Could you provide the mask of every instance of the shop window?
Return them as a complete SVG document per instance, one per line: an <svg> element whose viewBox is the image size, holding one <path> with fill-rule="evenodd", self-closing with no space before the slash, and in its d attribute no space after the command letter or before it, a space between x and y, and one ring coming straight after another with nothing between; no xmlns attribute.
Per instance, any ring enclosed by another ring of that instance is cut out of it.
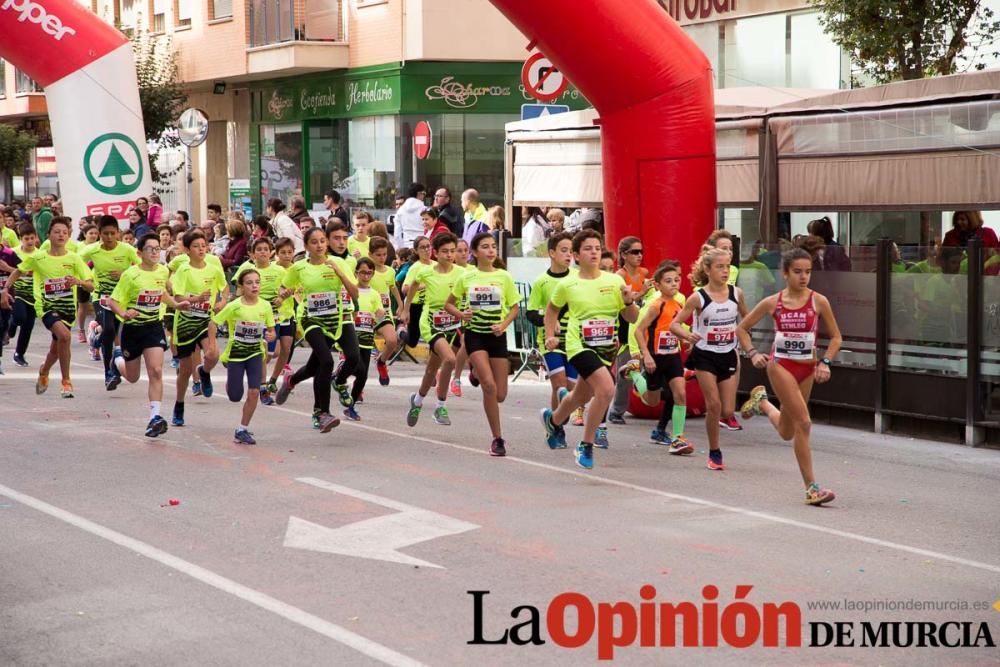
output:
<svg viewBox="0 0 1000 667"><path fill-rule="evenodd" d="M793 88L822 89L838 89L847 85L843 81L842 54L841 50L825 33L819 21L820 14L815 12L790 15L789 46L789 67L787 85Z"/></svg>
<svg viewBox="0 0 1000 667"><path fill-rule="evenodd" d="M302 148L302 129L299 123L277 125L269 124L260 126L261 174L261 198L263 203L272 198L277 197L287 204L291 196L302 194L302 175L303 171Z"/></svg>
<svg viewBox="0 0 1000 667"><path fill-rule="evenodd" d="M408 184L399 183L396 175L399 139L398 118L394 116L377 116L349 120L349 149L350 195L344 195L358 203L382 209L392 207L395 194L399 191L404 191Z"/></svg>
<svg viewBox="0 0 1000 667"><path fill-rule="evenodd" d="M786 15L778 14L736 20L726 28L726 87L767 86L782 87L786 85L785 69Z"/></svg>
<svg viewBox="0 0 1000 667"><path fill-rule="evenodd" d="M721 84L720 70L722 69L720 61L720 23L707 23L685 26L684 30L698 46L709 60L713 71L716 86Z"/></svg>

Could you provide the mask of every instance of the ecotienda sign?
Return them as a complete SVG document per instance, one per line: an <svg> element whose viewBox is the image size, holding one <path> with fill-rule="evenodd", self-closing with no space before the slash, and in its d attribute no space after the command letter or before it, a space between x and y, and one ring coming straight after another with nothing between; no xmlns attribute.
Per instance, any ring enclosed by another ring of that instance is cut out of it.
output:
<svg viewBox="0 0 1000 667"><path fill-rule="evenodd" d="M4 0L0 10L19 13L17 20L22 23L26 21L40 25L43 31L47 34L55 37L56 41L60 41L66 34L75 35L77 30L63 25L60 18L53 14L49 14L43 6L30 0Z"/></svg>
<svg viewBox="0 0 1000 667"><path fill-rule="evenodd" d="M595 640L598 660L614 660L616 649L638 648L803 648L804 624L808 629L808 648L837 647L882 648L899 647L996 648L987 622L867 621L803 622L800 604L791 601L759 603L748 601L753 585L737 585L731 601L719 600L719 587L712 585L703 586L701 601L658 602L656 588L647 584L639 589L639 601L595 602L581 592L565 592L552 597L544 611L532 605L519 605L508 613L516 623L506 629L486 628L484 606L488 590L466 591L473 599L473 634L467 645L543 645L549 642L566 649L580 649Z"/></svg>

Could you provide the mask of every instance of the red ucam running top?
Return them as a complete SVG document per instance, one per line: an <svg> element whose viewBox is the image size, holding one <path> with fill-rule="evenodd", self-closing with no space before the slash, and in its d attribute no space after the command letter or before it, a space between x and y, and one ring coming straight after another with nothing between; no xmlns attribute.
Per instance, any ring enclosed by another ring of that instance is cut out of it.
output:
<svg viewBox="0 0 1000 667"><path fill-rule="evenodd" d="M814 361L819 318L815 306L814 292L810 291L805 304L797 309L787 308L783 303L783 292L779 292L774 312L775 336L772 351L772 359L784 359L803 362Z"/></svg>
<svg viewBox="0 0 1000 667"><path fill-rule="evenodd" d="M71 74L84 68L127 42L127 37L75 0L0 0L0 34L4 34L4 48L3 57L45 88Z"/></svg>

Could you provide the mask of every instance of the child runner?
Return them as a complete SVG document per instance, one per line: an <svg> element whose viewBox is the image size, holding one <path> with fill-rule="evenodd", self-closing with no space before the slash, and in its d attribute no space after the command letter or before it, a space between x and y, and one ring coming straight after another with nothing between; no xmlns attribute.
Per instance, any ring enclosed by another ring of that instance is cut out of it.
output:
<svg viewBox="0 0 1000 667"><path fill-rule="evenodd" d="M228 300L228 289L224 274L219 264L207 260L208 244L203 232L194 228L184 235L184 244L188 252L188 259L171 278L171 288L175 299L190 302L190 307L185 311L175 313L173 339L180 362L177 375L175 404L171 422L175 426L184 426L184 403L189 377L196 372L201 384L201 391L206 398L213 396L213 388L210 372L218 362L219 355L216 337L216 325L210 316L222 310ZM194 366L192 354L199 347L203 355L201 364Z"/></svg>
<svg viewBox="0 0 1000 667"><path fill-rule="evenodd" d="M189 250L185 242L186 232L180 236L180 241L183 252L175 256L167 265L172 277L184 266L190 262ZM196 396L202 396L201 378L195 370L201 363L201 354L200 349L196 347L192 355L190 379L192 383L192 394ZM177 355L177 343L173 335L175 318L173 312L169 308L165 317L165 322L169 328L168 333L173 358L171 362L172 367L179 368L180 359ZM206 263L216 265L224 275L225 270L218 255L206 251L204 259ZM168 283L168 291L172 284Z"/></svg>
<svg viewBox="0 0 1000 667"><path fill-rule="evenodd" d="M353 407L354 401L347 387L347 377L358 374L361 357L354 323L355 301L357 294L355 275L357 260L348 250L348 231L346 225L337 218L327 225L329 253L339 265L346 278L340 290L340 304L342 323L341 334L337 341L336 345L341 354L341 360L334 373L333 387L343 408ZM348 285L353 285L354 289L349 292Z"/></svg>
<svg viewBox="0 0 1000 667"><path fill-rule="evenodd" d="M87 333L88 326L86 321L88 313L93 315L96 322L97 314L91 303L91 296L89 292L84 291L77 294L77 311L78 341L82 343L88 342ZM85 223L80 230L75 248L67 245L67 250L81 255L85 249L99 241L99 234L97 225L90 223ZM88 259L83 259L91 269L93 266Z"/></svg>
<svg viewBox="0 0 1000 667"><path fill-rule="evenodd" d="M251 249L251 259L240 266L234 275L233 281L237 286L241 285L240 277L245 271L254 270L258 275L258 297L264 302L272 306L275 323L289 319L293 301L285 302L281 295L281 283L287 270L271 261L271 254L274 246L269 238L262 237L253 241ZM273 404L273 398L267 384L263 383L259 386L260 402L266 405ZM267 341L268 352L275 352L277 345L277 336L275 339ZM266 377L267 358L265 354L261 376L262 380ZM227 320L216 318L217 323L224 324Z"/></svg>
<svg viewBox="0 0 1000 667"><path fill-rule="evenodd" d="M160 247L157 235L149 233L139 239L140 264L126 268L115 282L114 290L107 296L107 311L120 322L121 351L115 358L117 379L125 378L129 383L136 383L140 376L140 363L145 362L148 384L148 396L150 407L150 420L145 431L146 437L155 438L167 432L167 423L160 414L163 394L163 370L164 352L167 346L163 325L163 304L168 304L181 311L190 306L187 301L173 299L166 288L169 277L169 270L159 263ZM115 330L115 325L108 323L106 327ZM132 246L123 246L133 251Z"/></svg>
<svg viewBox="0 0 1000 667"><path fill-rule="evenodd" d="M16 331L17 337L13 361L16 366L24 367L29 366L24 356L28 347L36 318L33 282L33 277L31 271L25 271L17 281L12 281L8 275L7 288L13 288L14 300L8 335L13 338ZM31 223L22 223L18 226L19 244L12 249L20 262L36 251L38 238L35 228Z"/></svg>
<svg viewBox="0 0 1000 667"><path fill-rule="evenodd" d="M0 245L0 291L5 290L10 276L20 262L20 259L13 249L5 245ZM10 326L10 321L13 308L0 307L0 375L4 375L2 363L4 339L7 338L7 333Z"/></svg>
<svg viewBox="0 0 1000 667"><path fill-rule="evenodd" d="M114 391L120 383L122 378L113 365L116 349L120 341L119 332L121 320L110 310L110 298L121 277L127 269L140 262L140 257L136 252L136 248L118 241L120 231L117 219L109 215L103 215L99 222L100 242L86 247L79 253L83 260L92 263L96 286L97 304L95 319L101 328L100 335L100 343L105 370L105 380L106 390ZM163 318L157 317L155 321L160 322Z"/></svg>
<svg viewBox="0 0 1000 667"><path fill-rule="evenodd" d="M296 301L293 290L281 288L278 297L280 301L276 325L277 340L275 362L266 390L268 400L265 404L270 404L274 402L274 396L277 391L277 381L281 374L290 368L289 364L291 359L296 335L297 323L295 317ZM278 240L275 245L276 255L276 265L282 268L287 272L293 264L294 251L295 247L292 239L286 237ZM265 393L262 389L262 400Z"/></svg>
<svg viewBox="0 0 1000 667"><path fill-rule="evenodd" d="M582 379L554 410L547 407L541 411L548 447L555 449L566 447L563 425L575 409L594 399L586 417L583 438L576 448L576 463L589 470L593 467L593 448L599 424L603 419L614 392L614 383L610 367L614 359L618 318L621 313L628 322L636 321L638 309L632 300L632 291L618 275L600 270L603 237L594 230L582 230L573 237L573 251L579 266L579 273L561 281L554 292L545 314L545 347L552 352L561 344L557 334L560 310L568 305L569 317L566 338L566 354Z"/></svg>
<svg viewBox="0 0 1000 667"><path fill-rule="evenodd" d="M456 363L453 378L450 385L452 395L462 397L461 381L465 368L468 364L469 360L463 335L461 346L456 356ZM469 244L465 239L459 238L457 243L455 257L455 265L464 270L475 269L469 264L470 254ZM464 300L464 294L457 305L458 309L463 311L468 309L468 305ZM470 383L475 387L479 385L475 372L470 370Z"/></svg>
<svg viewBox="0 0 1000 667"><path fill-rule="evenodd" d="M390 381L387 362L392 358L400 344L396 331L396 324L393 317L393 298L397 308L402 305L403 299L396 286L394 269L386 265L389 247L388 241L380 237L373 237L369 247L370 257L374 264L374 272L370 285L379 294L384 317L375 325L375 332L383 338L383 348L376 360L376 366L381 386L388 386Z"/></svg>
<svg viewBox="0 0 1000 667"><path fill-rule="evenodd" d="M737 330L741 346L756 368L766 368L768 377L781 405L780 410L769 401L764 385L755 387L740 412L745 420L757 415L765 415L783 440L792 440L795 454L806 489L805 503L812 505L821 505L835 499L834 492L817 485L813 471L810 443L811 425L808 402L814 382L823 383L830 379L830 366L840 347L842 338L830 304L827 298L809 289L812 267L811 255L800 247L785 252L782 258L782 269L787 285L784 290L763 300L743 319ZM753 326L767 315L773 316L775 336L770 358L752 347L751 331ZM820 319L829 335L830 342L823 357L817 364L816 339Z"/></svg>
<svg viewBox="0 0 1000 667"><path fill-rule="evenodd" d="M705 247L717 248L728 251L732 258L734 250L734 237L730 232L724 229L717 229L710 234L706 241ZM727 416L725 414L719 423L722 428L732 431L740 431L744 429L732 413ZM736 286L739 269L734 259L731 265L727 285ZM736 385L739 386L740 359L737 359L736 380Z"/></svg>
<svg viewBox="0 0 1000 667"><path fill-rule="evenodd" d="M707 466L711 470L724 470L723 458L719 443L720 421L723 415L733 415L737 388L736 329L741 317L747 313L741 289L727 284L732 254L726 250L708 248L694 264L689 279L693 285L704 285L688 298L683 309L677 314L670 326L670 333L693 346L685 366L694 371L705 400L706 412L705 424L710 448ZM694 316L692 332L686 331L683 325Z"/></svg>
<svg viewBox="0 0 1000 667"><path fill-rule="evenodd" d="M375 264L369 257L362 257L357 262L356 274L358 288L357 307L354 312L354 325L360 351L360 360L354 371L355 379L351 391L352 404L344 408L344 416L354 421L360 421L360 417L356 410L355 405L361 396L367 381L377 324L386 325L386 314L379 292L371 287L371 281L375 272Z"/></svg>
<svg viewBox="0 0 1000 667"><path fill-rule="evenodd" d="M557 335L559 343L555 349L547 350L545 344L544 314L556 288L563 280L577 272L571 265L573 256L572 234L564 232L554 234L548 239L547 244L550 267L533 281L532 288L527 306L527 317L538 329L538 348L545 353L543 358L551 388L551 406L553 410L558 406L560 390L571 390L578 378L577 372L567 360L565 349L566 334L569 322L568 307L563 307L559 314ZM583 425L583 413L581 408L574 412L574 422L579 415L579 425Z"/></svg>
<svg viewBox="0 0 1000 667"><path fill-rule="evenodd" d="M81 287L89 292L94 289L91 271L79 256L66 250L66 245L71 232L71 219L65 216L56 216L51 220L49 232L50 247L48 251L39 251L24 258L8 279L6 288L3 293L3 307L11 308L13 304L12 289L24 273L32 272L36 314L51 333L52 341L46 358L39 370L39 375L36 385L36 394L42 394L48 389L49 371L58 360L62 379L62 398L72 398L75 392L70 378L71 348L71 333L76 311L76 288Z"/></svg>
<svg viewBox="0 0 1000 667"><path fill-rule="evenodd" d="M635 384L638 390L645 384L645 391L640 394L644 403L655 406L660 402L662 390L668 390L658 425L650 434L650 440L657 444L670 445L670 454L691 454L695 449L684 437L686 413L686 399L684 369L681 359L681 348L678 338L670 332L670 326L674 318L683 307L684 302L677 299L681 280L679 262L665 259L657 268L652 278L660 294L646 305L635 327L635 338L639 348L645 373ZM668 437L665 432L667 421L672 422L672 437Z"/></svg>
<svg viewBox="0 0 1000 667"><path fill-rule="evenodd" d="M313 409L313 426L325 434L341 423L340 419L330 414L331 383L333 368L332 346L342 338L343 326L341 311L341 290L343 286L353 298L357 296L357 288L344 271L343 264L327 254L327 236L322 228L314 227L306 231L304 238L307 254L306 258L294 263L287 271L281 287L294 290L301 287L303 296L297 315L310 349L310 355L305 365L293 373L287 370L283 374L275 399L278 405L284 404L296 384L313 377L314 404Z"/></svg>
<svg viewBox="0 0 1000 667"><path fill-rule="evenodd" d="M518 313L520 298L511 275L505 270L496 268L497 243L490 233L486 232L472 237L471 246L477 265L465 271L455 285L446 305L446 310L463 321L463 343L482 390L482 402L493 438L489 450L490 456L501 457L507 455L501 427L500 406L507 396L509 368L506 331ZM467 304L467 310L460 311L457 304Z"/></svg>
<svg viewBox="0 0 1000 667"><path fill-rule="evenodd" d="M420 337L420 324L424 303L425 291L423 287L416 288L412 287L415 278L422 269L431 268L436 264L431 258L432 245L430 240L425 236L417 236L412 243L417 256L417 260L411 264L403 280L402 292L405 297L410 298L410 292L414 290L408 314L409 319L403 323L406 324L405 346L414 347L418 344Z"/></svg>
<svg viewBox="0 0 1000 667"><path fill-rule="evenodd" d="M357 211L353 217L353 235L347 240L347 248L349 253L356 259L363 257L370 257L370 244L369 227L372 222L372 215L366 211Z"/></svg>
<svg viewBox="0 0 1000 667"><path fill-rule="evenodd" d="M410 307L416 293L425 288L425 301L420 318L420 334L428 343L431 353L418 392L410 395L410 405L406 420L409 427L416 426L426 395L437 376L436 389L437 403L434 413L434 422L440 425L451 425L446 403L450 380L455 362L455 352L459 348L460 320L445 309L445 305L464 271L452 264L458 237L449 232L442 232L434 238L433 247L438 259L437 264L430 267L418 264L411 269L410 275L416 272L405 300L401 315L404 320L413 316Z"/></svg>
<svg viewBox="0 0 1000 667"><path fill-rule="evenodd" d="M641 306L643 297L653 286L653 281L649 280L649 270L641 265L644 257L643 243L637 236L627 236L620 241L618 247L618 262L620 267L616 273L621 276L632 291L632 298ZM625 425L624 414L627 409L633 383L627 372L622 372L628 365L631 359L631 352L628 344L630 327L627 322L620 320L618 332L619 350L616 363L619 373L617 378L614 398L607 416L607 422L618 425Z"/></svg>
<svg viewBox="0 0 1000 667"><path fill-rule="evenodd" d="M260 298L262 277L257 268L248 268L240 272L238 282L242 295L229 303L213 317L217 324L226 324L229 333L228 342L221 359L227 370L226 392L230 401L235 402L242 400L244 391L244 377L246 378L247 398L243 405L240 423L234 434L235 444L255 445L256 441L248 428L256 408L264 373L266 351L265 342L271 343L276 338L274 307L269 301ZM271 243L266 239L258 239L255 248L266 247L260 242L265 242L269 253Z"/></svg>

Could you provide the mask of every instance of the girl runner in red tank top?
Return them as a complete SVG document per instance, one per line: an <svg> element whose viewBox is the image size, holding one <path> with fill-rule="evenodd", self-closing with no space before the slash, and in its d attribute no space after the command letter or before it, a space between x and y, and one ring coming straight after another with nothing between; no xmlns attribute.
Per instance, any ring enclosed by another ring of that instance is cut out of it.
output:
<svg viewBox="0 0 1000 667"><path fill-rule="evenodd" d="M783 440L792 440L801 475L806 486L806 504L820 505L835 499L835 494L831 490L822 488L817 484L813 473L810 443L811 422L808 409L808 402L814 382L824 383L829 380L831 359L835 357L841 345L842 338L829 302L825 297L808 289L813 266L810 255L799 247L785 253L782 258L782 269L787 285L786 289L761 301L739 325L737 331L741 346L756 368L766 368L768 377L782 407L781 411L768 401L765 386L753 387L749 399L741 408L742 418L748 419L755 415L765 415ZM750 330L767 315L773 315L775 336L771 356L766 355L753 348ZM816 342L820 318L831 340L824 355L817 364Z"/></svg>

